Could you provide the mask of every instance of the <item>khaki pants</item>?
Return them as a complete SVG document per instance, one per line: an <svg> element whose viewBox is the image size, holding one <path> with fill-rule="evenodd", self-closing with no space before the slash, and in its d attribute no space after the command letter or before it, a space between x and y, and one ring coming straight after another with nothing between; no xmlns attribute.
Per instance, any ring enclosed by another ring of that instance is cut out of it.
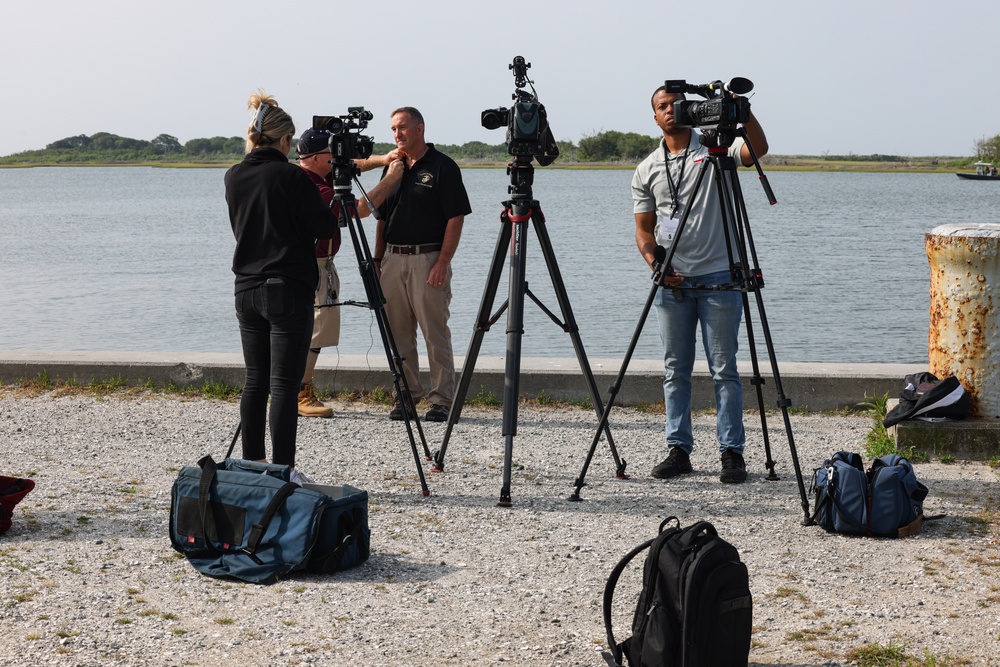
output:
<svg viewBox="0 0 1000 667"><path fill-rule="evenodd" d="M404 374L414 402L418 401L426 395L420 382L416 330L418 325L423 335L428 356L431 385L426 397L434 405L450 406L454 397L455 385L455 368L449 326L452 272L449 267L447 280L440 288L426 284L430 270L437 261L440 253L436 251L417 255L407 255L387 253L383 256L380 284L386 300L386 316L399 353L403 358Z"/></svg>
<svg viewBox="0 0 1000 667"><path fill-rule="evenodd" d="M314 304L314 324L310 347L314 349L319 348L331 347L339 345L340 325L340 306L320 307L326 305L331 298L333 302L339 303L340 280L332 259L318 258L317 262L319 271L319 276Z"/></svg>

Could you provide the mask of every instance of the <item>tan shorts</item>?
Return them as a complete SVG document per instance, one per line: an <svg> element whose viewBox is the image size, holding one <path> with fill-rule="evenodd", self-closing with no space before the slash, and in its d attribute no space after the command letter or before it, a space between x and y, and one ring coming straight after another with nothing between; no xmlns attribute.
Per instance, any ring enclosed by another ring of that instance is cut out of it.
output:
<svg viewBox="0 0 1000 667"><path fill-rule="evenodd" d="M340 325L340 306L325 307L328 302L339 303L339 295L340 283L336 268L331 260L317 259L319 275L314 305L314 323L313 332L310 348L319 348L330 347L339 345Z"/></svg>

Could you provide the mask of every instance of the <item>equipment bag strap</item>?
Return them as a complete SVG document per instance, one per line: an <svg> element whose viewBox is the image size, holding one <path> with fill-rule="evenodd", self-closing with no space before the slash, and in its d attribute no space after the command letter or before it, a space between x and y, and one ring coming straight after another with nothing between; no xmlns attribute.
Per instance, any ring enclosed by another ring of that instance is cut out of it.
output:
<svg viewBox="0 0 1000 667"><path fill-rule="evenodd" d="M224 458L230 458L235 448L236 443L241 433L242 426L242 422L240 422L237 427L234 434L230 445L226 455Z"/></svg>
<svg viewBox="0 0 1000 667"><path fill-rule="evenodd" d="M855 527L860 532L868 532L868 527L851 519L845 515L836 499L830 491L829 485L821 491L821 495L816 504L816 510L809 520L809 525L816 525L818 517L823 509L828 507L837 513L837 514L845 523Z"/></svg>
<svg viewBox="0 0 1000 667"><path fill-rule="evenodd" d="M252 526L248 539L247 547L242 550L258 564L264 564L257 557L255 553L260 541L266 532L274 516L278 512L285 501L295 490L300 488L298 484L291 482L286 482L272 498L261 517L260 521Z"/></svg>
<svg viewBox="0 0 1000 667"><path fill-rule="evenodd" d="M300 486L288 481L274 495L262 515L260 521L252 526L248 539L247 547L242 550L257 563L262 564L255 552L272 519L287 499ZM217 465L211 455L207 455L197 462L202 471L199 483L199 506L205 538L206 547L215 553L220 551L208 540L210 520L214 526L214 515L209 510L211 485L216 479L218 470Z"/></svg>
<svg viewBox="0 0 1000 667"><path fill-rule="evenodd" d="M611 572L605 587L603 598L603 614L608 643L617 665L622 665L623 655L613 635L611 612L614 591L620 576L628 564L638 555L650 547L656 538L652 538L635 547L621 559Z"/></svg>
<svg viewBox="0 0 1000 667"><path fill-rule="evenodd" d="M831 504L832 498L831 494L829 492L829 484L823 488L817 501L815 507L815 511L809 520L809 525L817 525L819 516L825 507Z"/></svg>
<svg viewBox="0 0 1000 667"><path fill-rule="evenodd" d="M340 568L340 561L349 548L360 540L364 521L364 513L361 508L356 508L351 511L350 515L352 519L353 525L352 531L344 537L340 544L330 553L321 557L322 567L324 571L332 571Z"/></svg>
<svg viewBox="0 0 1000 667"><path fill-rule="evenodd" d="M620 576L629 562L640 553L647 549L655 542L662 537L669 524L675 524L669 531L675 533L681 530L679 519L675 516L669 516L662 521L659 526L657 536L637 546L624 556L613 569L606 584L603 599L603 613L609 646L613 654L614 664L619 667L622 665L623 655L614 637L612 628L611 609L614 591ZM658 548L661 549L666 540L661 540ZM606 661L610 657L605 654Z"/></svg>
<svg viewBox="0 0 1000 667"><path fill-rule="evenodd" d="M217 464L209 454L198 461L197 463L202 472L199 482L199 511L201 518L201 525L205 540L205 544L208 549L214 552L219 552L208 538L209 534L209 516L214 526L214 515L209 512L209 505L211 485L215 481L217 474Z"/></svg>

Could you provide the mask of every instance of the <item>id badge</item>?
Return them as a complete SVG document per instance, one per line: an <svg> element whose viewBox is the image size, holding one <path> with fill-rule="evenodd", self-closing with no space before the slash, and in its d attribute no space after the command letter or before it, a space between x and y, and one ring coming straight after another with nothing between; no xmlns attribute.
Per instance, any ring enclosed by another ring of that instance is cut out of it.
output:
<svg viewBox="0 0 1000 667"><path fill-rule="evenodd" d="M660 217L658 223L658 228L657 243L664 247L668 247L673 241L679 223L679 219L671 217L668 218Z"/></svg>

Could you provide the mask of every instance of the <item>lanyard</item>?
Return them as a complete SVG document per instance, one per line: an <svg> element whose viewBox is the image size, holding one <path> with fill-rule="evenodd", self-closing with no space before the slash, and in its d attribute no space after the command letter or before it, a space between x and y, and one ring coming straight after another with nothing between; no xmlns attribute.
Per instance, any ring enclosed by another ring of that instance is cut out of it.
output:
<svg viewBox="0 0 1000 667"><path fill-rule="evenodd" d="M681 164L677 184L675 185L670 170L670 166L669 154L665 141L663 145L665 164L665 169L671 196L671 217L675 217L679 204L678 200L683 182L685 169L689 146L680 157Z"/></svg>

